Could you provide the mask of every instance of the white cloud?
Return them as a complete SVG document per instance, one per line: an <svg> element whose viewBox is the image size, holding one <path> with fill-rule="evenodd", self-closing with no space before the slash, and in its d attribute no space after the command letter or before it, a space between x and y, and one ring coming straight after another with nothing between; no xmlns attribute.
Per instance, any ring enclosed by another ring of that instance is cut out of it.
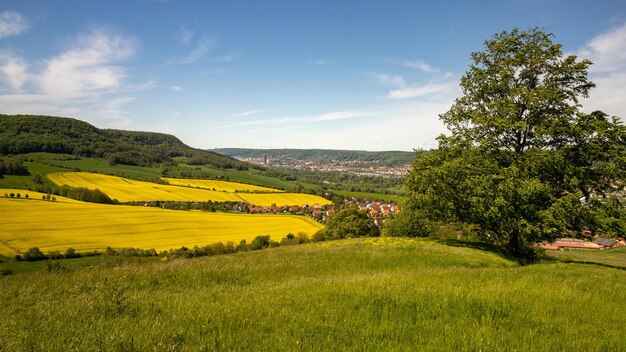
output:
<svg viewBox="0 0 626 352"><path fill-rule="evenodd" d="M18 12L8 10L0 12L0 39L10 36L17 35L23 32L29 28L29 24Z"/></svg>
<svg viewBox="0 0 626 352"><path fill-rule="evenodd" d="M110 91L120 88L126 75L126 68L115 64L131 57L134 53L136 45L135 40L129 37L108 34L102 31L96 31L79 37L75 45L61 54L45 61L46 67L38 78L40 88L44 94L62 99L78 99L105 91Z"/></svg>
<svg viewBox="0 0 626 352"><path fill-rule="evenodd" d="M430 82L426 84L418 86L409 86L389 91L388 97L392 99L404 99L440 95L449 96L458 91L458 82L454 81L447 82L439 83L434 82Z"/></svg>
<svg viewBox="0 0 626 352"><path fill-rule="evenodd" d="M185 57L177 63L184 64L188 64L197 62L201 59L217 44L217 40L213 37L207 35L203 35L198 41L195 46L193 50Z"/></svg>
<svg viewBox="0 0 626 352"><path fill-rule="evenodd" d="M16 56L8 53L0 54L0 71L6 79L8 86L2 88L19 93L24 85L29 80L29 74L27 71L27 65L22 58Z"/></svg>
<svg viewBox="0 0 626 352"><path fill-rule="evenodd" d="M4 113L29 113L77 116L88 119L96 118L106 125L111 124L122 127L130 122L121 108L135 99L129 93L150 88L153 84L134 85L127 82L128 72L120 63L133 56L138 42L132 37L104 32L103 30L96 30L74 38L73 43L62 52L52 57L30 62L19 56L8 53L0 54L0 82L7 82L0 87L0 104Z"/></svg>
<svg viewBox="0 0 626 352"><path fill-rule="evenodd" d="M588 41L585 46L575 53L580 58L592 60L593 64L590 68L589 75L590 79L598 86L590 91L590 97L582 102L585 111L601 110L611 115L615 115L620 117L626 119L626 75L626 22L620 26L597 36Z"/></svg>
<svg viewBox="0 0 626 352"><path fill-rule="evenodd" d="M389 62L393 64L411 68L418 69L424 72L431 73L437 73L441 70L437 68L430 65L423 60L388 60Z"/></svg>
<svg viewBox="0 0 626 352"><path fill-rule="evenodd" d="M594 63L591 67L590 72L595 73L613 72L616 70L623 70L626 66L626 22L620 27L616 28L606 33L601 34L593 38L582 48L577 52L577 56L591 60Z"/></svg>
<svg viewBox="0 0 626 352"><path fill-rule="evenodd" d="M264 111L256 110L252 110L250 111L246 111L241 113L233 114L232 117L243 117L251 115L254 115L262 112Z"/></svg>
<svg viewBox="0 0 626 352"><path fill-rule="evenodd" d="M190 44L193 37L195 33L194 31L187 28L183 26L181 26L178 33L177 38L180 43L184 45L186 45Z"/></svg>
<svg viewBox="0 0 626 352"><path fill-rule="evenodd" d="M402 87L406 86L406 83L403 77L398 75L392 75L380 73L370 73L371 76L376 79L379 83L387 85L389 85L397 87Z"/></svg>
<svg viewBox="0 0 626 352"><path fill-rule="evenodd" d="M184 90L183 89L181 86L177 85L173 85L172 84L171 89L176 92L180 92Z"/></svg>
<svg viewBox="0 0 626 352"><path fill-rule="evenodd" d="M365 111L337 111L317 115L303 116L296 116L267 119L260 119L241 122L222 127L252 126L263 125L277 125L287 123L297 123L306 124L349 119L370 116L374 114L373 112Z"/></svg>

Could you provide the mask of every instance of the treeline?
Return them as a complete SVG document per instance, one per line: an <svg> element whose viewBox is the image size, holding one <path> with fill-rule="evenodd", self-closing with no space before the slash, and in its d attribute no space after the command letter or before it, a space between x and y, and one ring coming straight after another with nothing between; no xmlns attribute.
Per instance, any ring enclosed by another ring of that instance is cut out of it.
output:
<svg viewBox="0 0 626 352"><path fill-rule="evenodd" d="M191 202L169 201L136 201L123 203L128 205L143 206L149 206L172 210L200 210L210 212L225 212L232 211L235 206L239 206L242 212L246 212L248 206L247 203L237 202L232 201L226 202L215 202L208 200L210 201L202 202L197 201Z"/></svg>
<svg viewBox="0 0 626 352"><path fill-rule="evenodd" d="M14 257L16 261L26 261L30 262L48 260L54 260L78 258L88 256L98 256L103 255L115 257L158 257L170 259L199 257L210 256L248 251L254 251L269 248L302 244L313 242L305 233L299 233L296 235L289 233L279 242L270 240L270 235L264 235L258 236L249 243L245 240L241 240L237 245L233 241L212 243L204 246L195 246L192 248L183 247L157 252L154 248L146 249L128 247L115 249L117 248L107 247L104 252L94 251L79 253L73 248L68 248L65 252L55 251L51 251L45 254L37 247L30 248L22 254L18 254Z"/></svg>
<svg viewBox="0 0 626 352"><path fill-rule="evenodd" d="M174 136L162 133L130 131L107 129L99 129L85 122L69 118L34 115L0 115L0 155L11 155L35 152L44 152L70 154L80 156L105 158L112 164L120 164L142 166L152 166L164 163L174 163L173 157L184 157L190 162L197 165L211 165L218 168L225 169L235 168L243 170L248 168L249 164L216 153L189 147Z"/></svg>
<svg viewBox="0 0 626 352"><path fill-rule="evenodd" d="M322 189L330 185L334 188L348 191L359 192L365 192L389 194L397 194L390 190L392 188L401 188L405 178L395 177L363 176L345 172L331 171L318 171L298 170L282 168L268 168L262 172L266 176L278 178L284 181L290 181L319 184ZM302 193L302 188L294 190Z"/></svg>
<svg viewBox="0 0 626 352"><path fill-rule="evenodd" d="M29 170L24 166L22 158L15 157L0 157L0 177L3 177L5 175L29 175Z"/></svg>
<svg viewBox="0 0 626 352"><path fill-rule="evenodd" d="M98 189L90 189L82 187L72 187L65 185L58 187L52 187L44 185L40 185L33 190L48 195L55 195L86 202L106 204L118 204L117 200L112 199L107 195ZM49 197L45 200L51 200Z"/></svg>

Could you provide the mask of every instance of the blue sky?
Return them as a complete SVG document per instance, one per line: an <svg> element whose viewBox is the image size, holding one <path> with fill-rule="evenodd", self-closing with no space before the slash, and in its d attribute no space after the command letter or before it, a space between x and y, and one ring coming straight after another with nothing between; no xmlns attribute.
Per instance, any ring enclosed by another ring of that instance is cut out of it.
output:
<svg viewBox="0 0 626 352"><path fill-rule="evenodd" d="M469 65L469 53L482 49L482 43L498 31L539 26L553 33L565 51L594 61L589 77L599 85L583 103L586 110L600 109L612 115L626 117L626 3L622 1L560 1L556 0L472 1L188 1L179 0L60 1L3 0L0 4L0 113L46 114L79 118L100 127L167 132L195 147L318 148L381 150L407 150L436 147L435 137L446 131L438 118L459 94L458 81Z"/></svg>

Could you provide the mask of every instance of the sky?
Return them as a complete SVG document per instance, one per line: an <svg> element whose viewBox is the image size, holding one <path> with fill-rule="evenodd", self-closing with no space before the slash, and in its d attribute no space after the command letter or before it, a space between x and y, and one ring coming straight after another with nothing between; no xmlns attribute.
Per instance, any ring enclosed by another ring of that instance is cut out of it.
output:
<svg viewBox="0 0 626 352"><path fill-rule="evenodd" d="M40 114L78 118L99 127L172 133L190 146L204 149L226 147L255 148L310 148L372 150L407 150L436 148L436 136L447 132L439 118L460 95L459 78L469 69L471 51L482 51L484 42L498 32L539 27L554 34L554 41L563 45L563 52L594 61L588 76L597 86L582 103L585 111L601 110L611 115L626 117L626 1L511 0L505 1L349 1L279 0L273 1L97 0L57 1L1 0L0 5L0 114Z"/></svg>

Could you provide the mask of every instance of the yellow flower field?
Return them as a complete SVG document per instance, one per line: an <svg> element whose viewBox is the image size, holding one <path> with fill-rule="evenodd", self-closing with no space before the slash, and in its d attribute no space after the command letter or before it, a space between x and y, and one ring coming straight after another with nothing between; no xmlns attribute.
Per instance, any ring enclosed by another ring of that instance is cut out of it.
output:
<svg viewBox="0 0 626 352"><path fill-rule="evenodd" d="M99 189L110 197L121 202L140 201L153 201L157 200L168 201L208 201L223 202L227 201L246 202L254 205L267 206L274 204L279 205L330 204L330 201L318 196L296 193L252 194L219 191L153 183L100 174L81 172L64 172L47 175L50 180L58 185L67 185L73 187L83 187L91 189Z"/></svg>
<svg viewBox="0 0 626 352"><path fill-rule="evenodd" d="M264 215L211 213L196 211L177 211L150 207L96 204L81 202L57 196L57 201L43 201L40 194L36 197L37 192L25 191L16 191L22 194L29 193L30 199L3 198L5 190L0 190L0 213L2 217L0 231L0 254L11 257L32 247L39 247L44 253L52 250L65 251L69 246L79 251L104 250L108 245L115 248L128 247L162 250L184 246L190 247L218 242L250 240L259 235L270 235L271 239L279 241L287 234L301 232L311 235L324 226L306 217L285 215Z"/></svg>
<svg viewBox="0 0 626 352"><path fill-rule="evenodd" d="M166 181L171 185L192 187L213 190L231 192L231 193L244 191L245 192L269 192L280 193L285 191L277 189L234 182L215 180L193 179L167 178L161 178Z"/></svg>

